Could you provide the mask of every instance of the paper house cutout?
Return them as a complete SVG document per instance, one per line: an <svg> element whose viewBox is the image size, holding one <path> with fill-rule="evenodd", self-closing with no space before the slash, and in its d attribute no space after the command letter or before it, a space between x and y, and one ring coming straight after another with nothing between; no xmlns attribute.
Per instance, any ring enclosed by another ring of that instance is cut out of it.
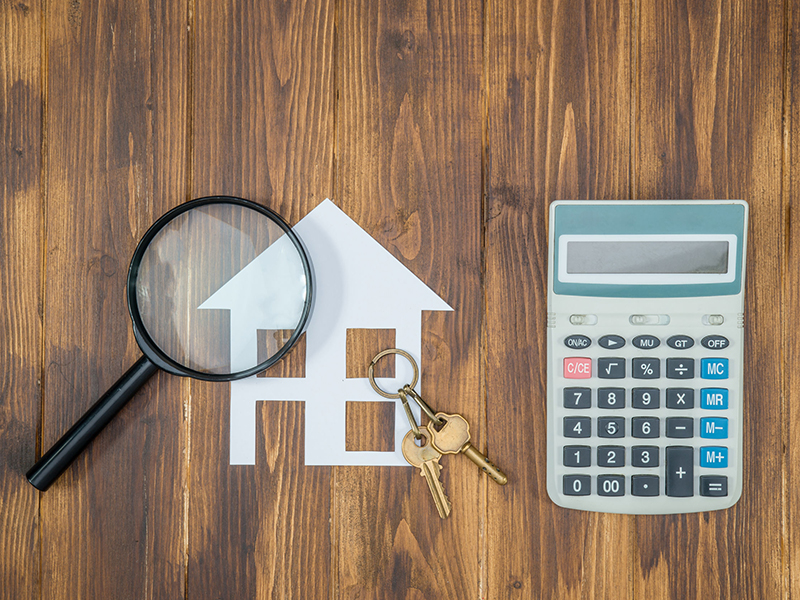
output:
<svg viewBox="0 0 800 600"><path fill-rule="evenodd" d="M346 329L395 329L396 347L406 350L420 363L422 311L451 311L451 307L327 198L293 227L308 251L315 278L314 306L306 332L306 376L302 378L250 378L231 382L231 426L230 464L255 464L256 446L256 402L261 401L289 400L305 402L305 465L386 465L408 466L401 453L401 442L409 427L400 402L396 402L394 452L347 451L345 447L346 401L382 401L366 379L346 379ZM200 308L231 309L232 361L238 352L253 352L240 360L251 364L256 351L256 329L283 329L294 315L286 314L275 320L268 319L268 314L241 303L244 280L252 294L251 280L268 260L272 269L274 258L281 255L284 238L272 245L204 302ZM377 380L383 389L395 390L411 380L411 367L399 358L395 377ZM278 258L286 262L285 273L295 272L288 259ZM279 285L293 285L280 276ZM268 295L270 283L259 294ZM415 388L421 392L421 380Z"/></svg>

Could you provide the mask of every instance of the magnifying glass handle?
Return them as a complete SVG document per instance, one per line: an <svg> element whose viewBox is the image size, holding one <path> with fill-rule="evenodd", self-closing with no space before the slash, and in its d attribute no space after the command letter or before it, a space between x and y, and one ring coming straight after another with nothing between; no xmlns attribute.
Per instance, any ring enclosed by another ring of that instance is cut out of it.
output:
<svg viewBox="0 0 800 600"><path fill-rule="evenodd" d="M144 355L90 408L26 474L28 482L41 491L46 491L92 440L111 420L136 392L159 368Z"/></svg>

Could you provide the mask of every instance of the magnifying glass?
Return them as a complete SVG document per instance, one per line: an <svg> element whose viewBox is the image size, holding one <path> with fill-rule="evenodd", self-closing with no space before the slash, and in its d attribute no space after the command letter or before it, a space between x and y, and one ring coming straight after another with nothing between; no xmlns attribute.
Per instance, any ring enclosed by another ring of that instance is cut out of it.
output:
<svg viewBox="0 0 800 600"><path fill-rule="evenodd" d="M145 234L133 254L127 281L128 308L133 324L134 335L143 355L26 474L28 481L39 490L45 491L147 380L160 369L176 375L212 381L228 381L255 375L280 360L292 347L305 329L311 310L313 285L311 267L299 238L275 212L253 202L236 197L214 196L189 201L164 214Z"/></svg>

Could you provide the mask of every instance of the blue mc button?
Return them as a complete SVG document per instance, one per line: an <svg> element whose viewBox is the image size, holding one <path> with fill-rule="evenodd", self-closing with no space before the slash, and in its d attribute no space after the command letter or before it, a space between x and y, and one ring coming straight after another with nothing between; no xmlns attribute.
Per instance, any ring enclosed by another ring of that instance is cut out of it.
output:
<svg viewBox="0 0 800 600"><path fill-rule="evenodd" d="M728 438L728 418L710 417L707 418L702 418L700 426L700 434L702 438L713 439L724 439Z"/></svg>
<svg viewBox="0 0 800 600"><path fill-rule="evenodd" d="M722 410L728 408L728 390L724 388L703 388L701 391L701 409Z"/></svg>
<svg viewBox="0 0 800 600"><path fill-rule="evenodd" d="M708 468L726 468L728 465L728 447L719 447L710 446L700 448L701 456L700 458L701 462L700 466Z"/></svg>
<svg viewBox="0 0 800 600"><path fill-rule="evenodd" d="M728 358L703 358L701 361L701 378L706 379L728 379Z"/></svg>

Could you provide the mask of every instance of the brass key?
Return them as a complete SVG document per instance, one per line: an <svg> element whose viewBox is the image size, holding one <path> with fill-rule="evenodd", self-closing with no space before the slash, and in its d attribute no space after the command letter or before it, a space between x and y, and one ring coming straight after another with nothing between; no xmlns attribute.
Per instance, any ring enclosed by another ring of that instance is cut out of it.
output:
<svg viewBox="0 0 800 600"><path fill-rule="evenodd" d="M444 491L439 477L442 466L438 463L441 455L431 443L431 436L427 427L423 426L418 428L422 436L420 440L422 446L417 445L413 431L409 431L404 438L402 444L402 452L405 458L411 465L420 469L421 475L425 477L431 492L440 517L443 519L449 517L451 510L451 504Z"/></svg>
<svg viewBox="0 0 800 600"><path fill-rule="evenodd" d="M431 436L431 445L442 454L455 454L462 453L475 463L497 483L504 486L508 480L507 476L474 447L470 442L469 424L463 416L456 414L448 414L440 412L435 415L440 421L444 421L444 425L429 424L428 429Z"/></svg>

